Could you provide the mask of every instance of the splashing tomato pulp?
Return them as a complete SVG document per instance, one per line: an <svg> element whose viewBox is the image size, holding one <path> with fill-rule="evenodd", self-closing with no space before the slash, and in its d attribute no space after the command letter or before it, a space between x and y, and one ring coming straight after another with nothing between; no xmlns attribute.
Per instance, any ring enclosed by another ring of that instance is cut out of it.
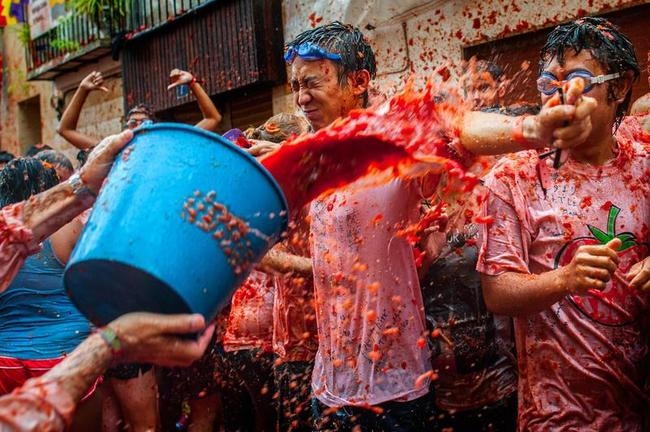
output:
<svg viewBox="0 0 650 432"><path fill-rule="evenodd" d="M297 209L322 194L347 185L362 177L367 178L375 184L385 182L396 177L411 177L433 172L444 173L461 181L451 182L468 190L476 184L476 177L465 170L465 166L473 159L459 143L459 126L466 108L457 94L430 80L422 91L415 91L411 82L406 86L405 90L377 108L352 111L348 117L340 119L315 133L290 140L277 150L262 157L260 161L271 173L284 191L290 209Z"/></svg>

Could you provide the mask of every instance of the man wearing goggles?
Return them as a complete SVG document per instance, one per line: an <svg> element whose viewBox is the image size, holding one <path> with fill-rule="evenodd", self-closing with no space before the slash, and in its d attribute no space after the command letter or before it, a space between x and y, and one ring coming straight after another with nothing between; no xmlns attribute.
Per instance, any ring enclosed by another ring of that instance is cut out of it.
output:
<svg viewBox="0 0 650 432"><path fill-rule="evenodd" d="M633 82L640 72L632 43L614 26L604 19L589 17L558 26L549 35L540 55L541 72L537 84L545 108L564 102L578 105L592 99L597 105L589 115L591 127L582 143L564 150L567 160L555 170L551 161L532 151L502 158L484 182L489 191L484 211L496 221L483 229L484 246L478 263L486 303L493 313L514 316L519 372L518 430L537 432L553 430L643 431L649 423L647 383L650 379L648 364L650 330L647 319L650 314L650 260L646 246L649 241L647 224L650 219L650 155L639 141L613 136L629 105Z"/></svg>
<svg viewBox="0 0 650 432"><path fill-rule="evenodd" d="M620 73L602 74L595 77L589 70L579 69L566 74L564 80L560 80L550 72L542 72L537 81L537 89L543 94L547 96L552 96L566 83L575 78L581 78L584 82L583 94L587 94L593 89L595 85L601 84L621 77Z"/></svg>

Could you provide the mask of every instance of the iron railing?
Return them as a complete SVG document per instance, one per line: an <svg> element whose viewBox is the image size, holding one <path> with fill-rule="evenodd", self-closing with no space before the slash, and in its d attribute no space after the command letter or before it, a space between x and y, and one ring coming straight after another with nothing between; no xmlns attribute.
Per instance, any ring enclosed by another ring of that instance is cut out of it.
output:
<svg viewBox="0 0 650 432"><path fill-rule="evenodd" d="M128 10L126 20L126 26L133 34L153 30L188 13L194 11L198 8L209 3L215 2L217 0L137 0L129 2L127 6Z"/></svg>
<svg viewBox="0 0 650 432"><path fill-rule="evenodd" d="M140 33L145 33L163 25L216 0L128 0L124 12L113 6L108 6L93 16L71 13L60 21L56 27L35 38L27 43L26 52L27 72L33 72L40 68L56 67L60 67L66 63L74 60L80 62L79 57L86 52L101 48L110 48L112 42L116 38L130 38Z"/></svg>

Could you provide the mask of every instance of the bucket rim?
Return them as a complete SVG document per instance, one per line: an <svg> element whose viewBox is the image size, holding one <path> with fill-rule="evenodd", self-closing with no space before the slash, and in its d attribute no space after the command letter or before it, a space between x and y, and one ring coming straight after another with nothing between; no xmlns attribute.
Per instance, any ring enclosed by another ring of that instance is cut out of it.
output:
<svg viewBox="0 0 650 432"><path fill-rule="evenodd" d="M282 189L275 178L271 174L256 158L238 146L222 136L213 132L190 125L180 123L168 122L159 122L155 123L144 123L133 131L135 136L151 130L170 129L183 130L192 133L203 135L207 138L214 139L219 143L238 153L246 158L267 177L270 181L277 194L279 195L281 203L287 214L285 221L285 231L288 226L289 213L290 211L286 197Z"/></svg>

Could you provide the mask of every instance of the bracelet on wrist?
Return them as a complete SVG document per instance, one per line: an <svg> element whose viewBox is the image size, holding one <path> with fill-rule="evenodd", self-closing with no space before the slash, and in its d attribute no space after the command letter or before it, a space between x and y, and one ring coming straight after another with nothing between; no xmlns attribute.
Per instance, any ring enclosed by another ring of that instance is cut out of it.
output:
<svg viewBox="0 0 650 432"><path fill-rule="evenodd" d="M86 185L81 177L79 172L75 172L67 181L72 188L72 192L81 202L85 204L90 205L94 202L98 195L93 191Z"/></svg>
<svg viewBox="0 0 650 432"><path fill-rule="evenodd" d="M114 355L120 355L122 350L122 345L115 330L110 327L106 326L99 331L100 336L104 342L108 345Z"/></svg>
<svg viewBox="0 0 650 432"><path fill-rule="evenodd" d="M524 130L524 120L530 116L526 114L516 118L513 125L512 132L512 137L513 141L520 145L525 149L535 149L534 143L529 140L525 137Z"/></svg>

